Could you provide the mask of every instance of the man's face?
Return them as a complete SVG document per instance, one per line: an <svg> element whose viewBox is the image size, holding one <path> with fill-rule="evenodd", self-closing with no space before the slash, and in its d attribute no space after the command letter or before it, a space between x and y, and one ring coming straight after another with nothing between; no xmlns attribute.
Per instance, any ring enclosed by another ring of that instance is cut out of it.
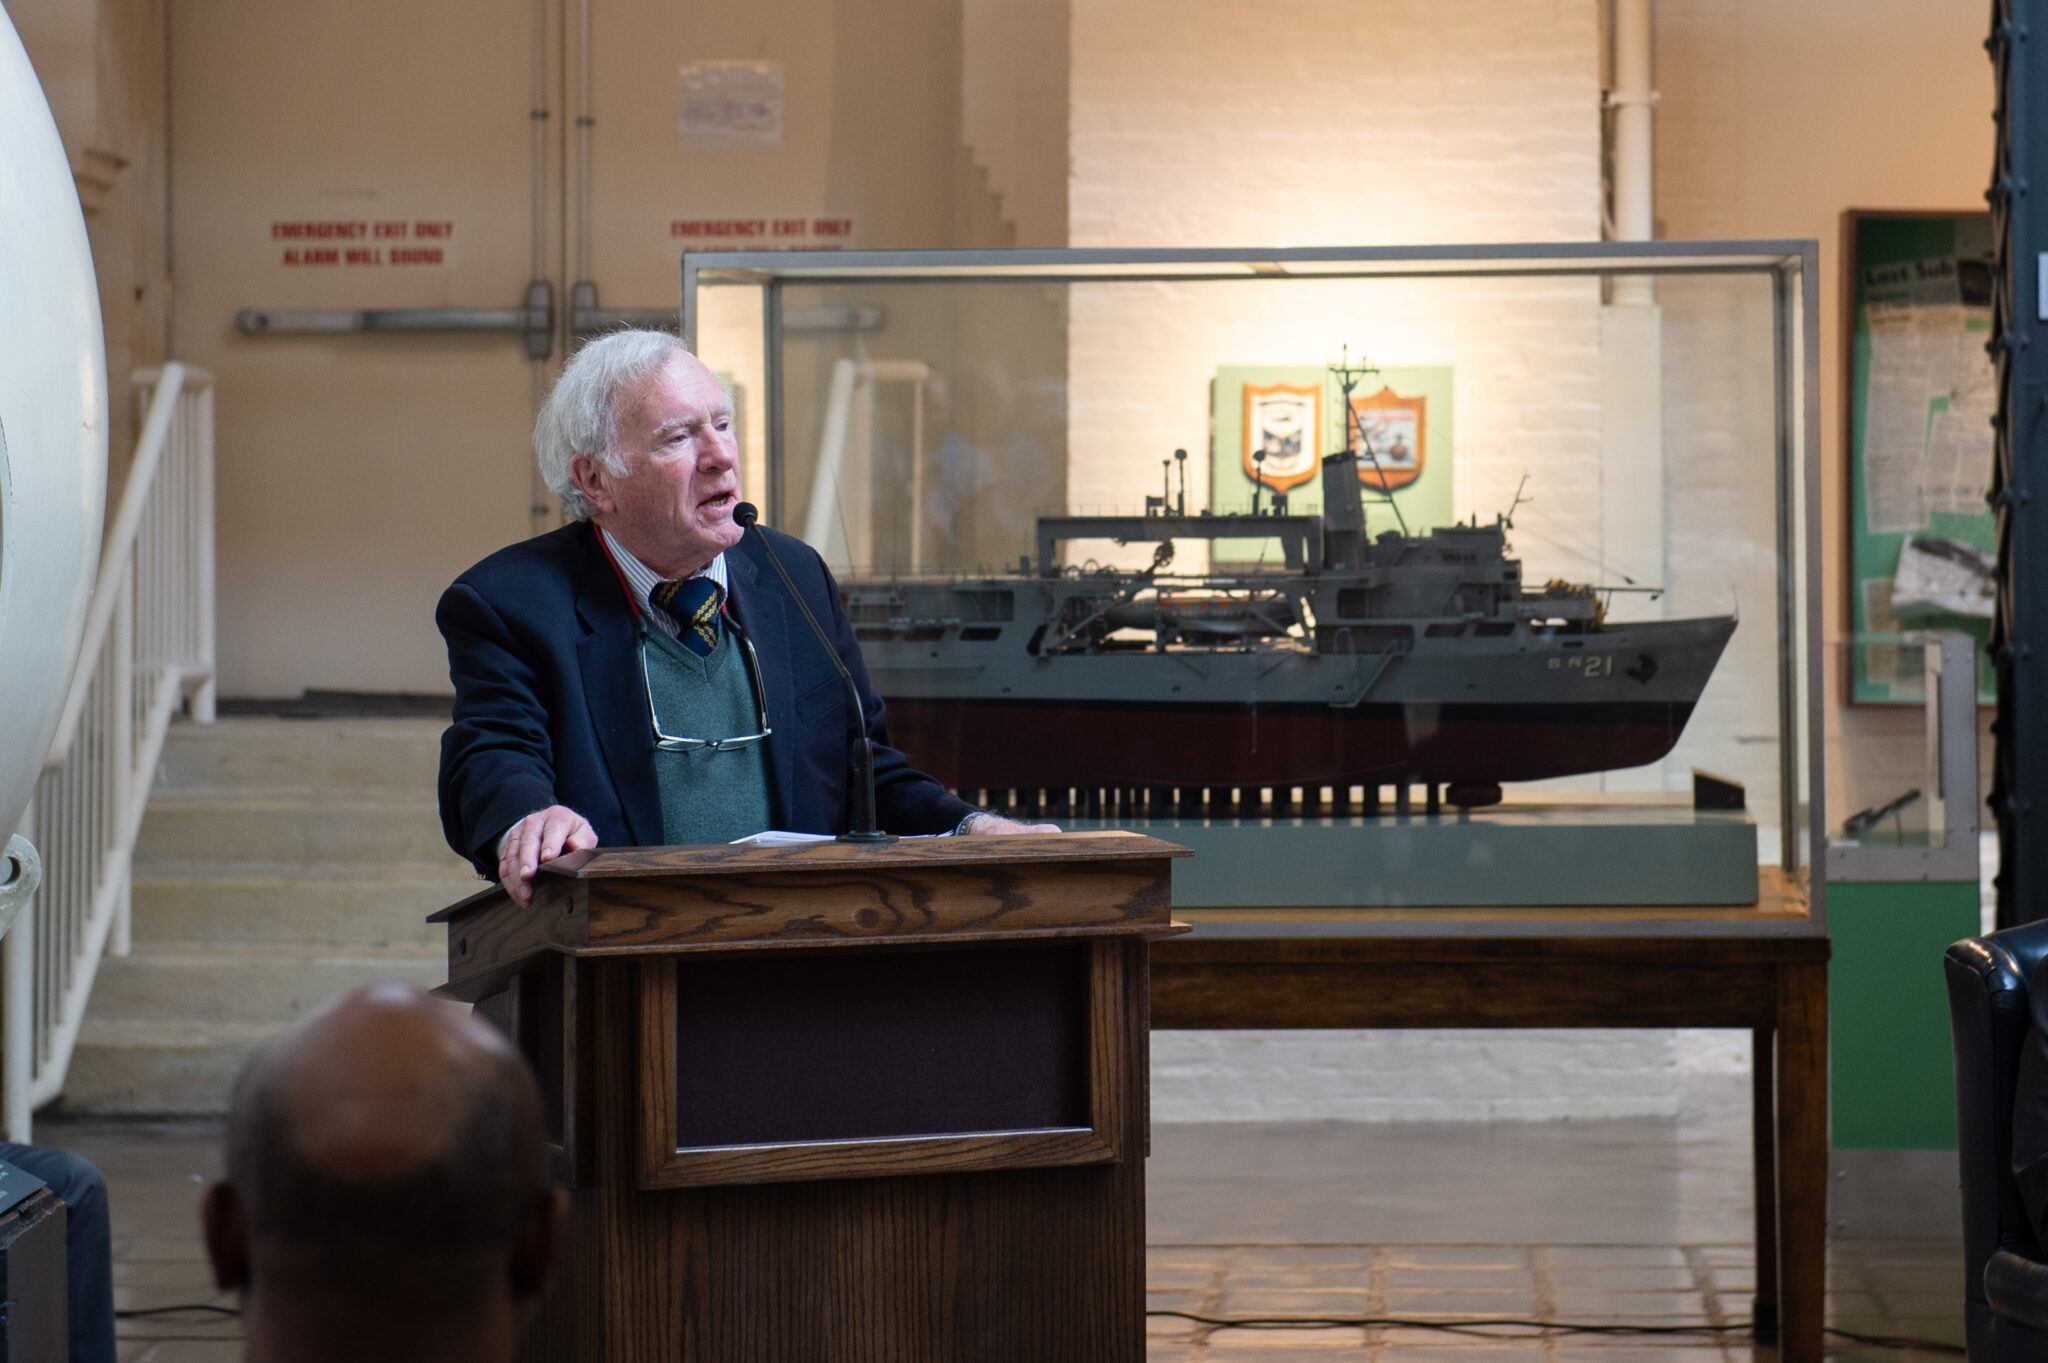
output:
<svg viewBox="0 0 2048 1363"><path fill-rule="evenodd" d="M671 579L697 572L743 536L731 515L739 500L738 457L731 402L714 375L693 356L678 350L638 393L624 397L617 412L618 448L628 471L620 476L589 455L577 454L570 471L594 509L594 519L652 569Z"/></svg>

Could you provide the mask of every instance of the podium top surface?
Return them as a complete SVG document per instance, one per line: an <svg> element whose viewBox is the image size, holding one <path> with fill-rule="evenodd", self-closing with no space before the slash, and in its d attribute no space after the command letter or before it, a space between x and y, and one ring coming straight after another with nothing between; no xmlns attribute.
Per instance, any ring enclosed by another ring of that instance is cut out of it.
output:
<svg viewBox="0 0 2048 1363"><path fill-rule="evenodd" d="M779 846L701 845L599 849L562 856L541 869L548 873L579 878L718 875L870 869L1131 859L1190 856L1190 848L1141 834L1110 830L1045 834L907 838L885 844L853 844L831 840Z"/></svg>
<svg viewBox="0 0 2048 1363"><path fill-rule="evenodd" d="M1072 865L1148 861L1193 855L1190 849L1171 842L1121 830L1064 833L912 838L885 844L857 844L823 841L782 846L704 845L631 847L572 853L543 865L536 880L537 891L550 879L588 884L635 880L673 883L712 878L789 876L962 871L980 868ZM429 915L428 922L449 923L498 902L508 902L502 890L494 885Z"/></svg>
<svg viewBox="0 0 2048 1363"><path fill-rule="evenodd" d="M572 851L541 868L542 876L566 876L572 880L603 880L625 876L757 876L779 872L828 872L832 870L898 870L1038 862L1131 862L1148 858L1190 858L1193 849L1137 833L1098 831L1091 833L1009 833L987 837L904 837L892 843L844 843L832 840L767 847L745 847L731 843L677 847L599 847L593 851ZM492 887L433 914L428 923L444 922L468 904L499 892Z"/></svg>

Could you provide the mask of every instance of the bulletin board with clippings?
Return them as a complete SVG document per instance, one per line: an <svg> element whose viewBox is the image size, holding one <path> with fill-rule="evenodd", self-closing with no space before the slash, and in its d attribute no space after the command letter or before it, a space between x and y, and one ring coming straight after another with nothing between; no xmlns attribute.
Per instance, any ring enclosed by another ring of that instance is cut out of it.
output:
<svg viewBox="0 0 2048 1363"><path fill-rule="evenodd" d="M1854 704L1923 704L1923 653L1913 639L1919 630L1961 630L1985 641L1991 617L1995 528L1986 497L1993 473L1992 417L1996 406L1995 370L1984 346L1989 337L1993 234L1987 213L1850 211L1843 220L1849 622L1854 640L1849 655L1848 697ZM1988 659L1980 665L1980 702L1994 699Z"/></svg>

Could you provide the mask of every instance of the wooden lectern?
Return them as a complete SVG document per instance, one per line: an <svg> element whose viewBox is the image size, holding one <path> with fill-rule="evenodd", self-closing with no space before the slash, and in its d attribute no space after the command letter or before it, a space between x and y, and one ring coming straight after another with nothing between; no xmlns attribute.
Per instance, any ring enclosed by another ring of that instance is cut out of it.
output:
<svg viewBox="0 0 2048 1363"><path fill-rule="evenodd" d="M469 1001L516 1039L540 1076L558 1177L575 1191L565 1256L524 1357L615 1363L882 1360L1143 1360L1143 1161L1147 1147L1148 941L1170 933L1169 861L1185 849L1135 834L1099 833L907 840L893 844L648 848L576 854L545 867L524 909L494 888L433 915L449 929L449 996Z"/></svg>

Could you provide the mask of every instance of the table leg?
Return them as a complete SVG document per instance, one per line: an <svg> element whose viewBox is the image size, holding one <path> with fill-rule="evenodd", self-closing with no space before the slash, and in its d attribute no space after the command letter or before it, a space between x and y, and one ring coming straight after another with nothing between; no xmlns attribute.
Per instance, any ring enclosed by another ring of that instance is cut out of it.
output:
<svg viewBox="0 0 2048 1363"><path fill-rule="evenodd" d="M1821 1363L1824 1331L1828 1128L1826 965L1822 964L1781 965L1777 971L1776 1097L1780 1336L1781 1363Z"/></svg>
<svg viewBox="0 0 2048 1363"><path fill-rule="evenodd" d="M1755 1339L1760 1344L1776 1344L1779 1330L1778 1233L1778 1184L1777 1169L1774 1034L1768 1026L1752 1030L1752 1106L1755 1281L1752 1322Z"/></svg>

